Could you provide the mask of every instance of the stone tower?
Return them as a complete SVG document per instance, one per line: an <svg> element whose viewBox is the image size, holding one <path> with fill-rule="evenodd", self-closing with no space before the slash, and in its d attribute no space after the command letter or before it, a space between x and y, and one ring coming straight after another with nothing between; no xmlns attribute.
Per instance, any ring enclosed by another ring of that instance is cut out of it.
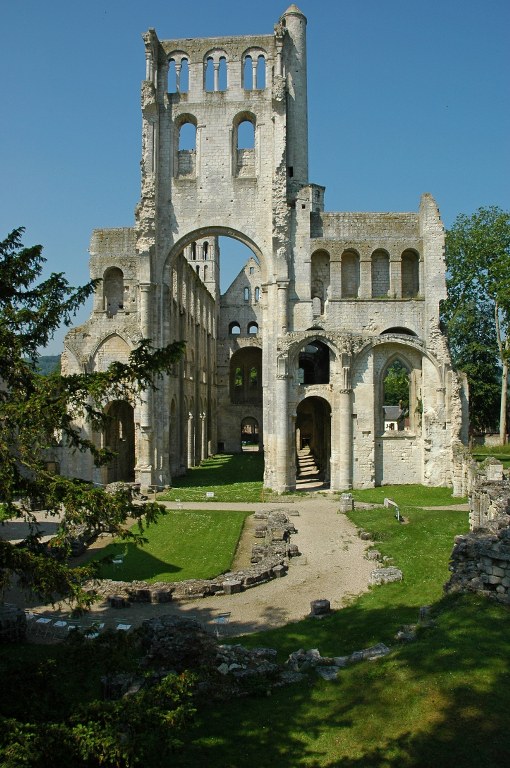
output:
<svg viewBox="0 0 510 768"><path fill-rule="evenodd" d="M269 35L160 41L152 28L145 35L146 75L142 85L142 187L134 228L94 231L90 251L91 276L101 280L90 320L66 336L63 371L99 369L114 359L125 359L140 338L150 338L158 346L180 339L186 342L186 356L159 388L134 403L116 402L107 406L113 418L108 434L90 436L117 450L117 460L107 469L95 470L87 460L66 455L63 470L100 482L135 479L143 485L170 485L173 478L215 451L239 452L245 443L264 451L266 486L280 492L296 487L299 451L310 452L325 482L334 490L399 482L451 483L452 444L462 436L461 387L451 367L445 340L439 328L439 301L444 297L443 228L433 198L424 194L418 213L324 213L324 188L308 181L306 18L291 4ZM224 295L220 296L221 237L231 237L250 247L253 256ZM399 415L390 430L387 376L405 377Z"/></svg>

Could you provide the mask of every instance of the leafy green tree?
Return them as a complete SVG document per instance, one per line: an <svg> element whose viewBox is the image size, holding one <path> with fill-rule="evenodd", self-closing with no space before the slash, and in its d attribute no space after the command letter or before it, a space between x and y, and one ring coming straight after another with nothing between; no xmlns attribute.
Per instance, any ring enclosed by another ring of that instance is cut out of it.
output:
<svg viewBox="0 0 510 768"><path fill-rule="evenodd" d="M454 340L452 352L455 363L466 371L476 402L480 402L487 384L492 393L498 361L501 369L499 418L500 438L502 444L506 441L507 416L508 366L510 348L510 213L495 206L478 209L472 216L459 215L446 235L446 255L448 298L444 306L443 316L449 332ZM487 357L491 358L494 353L494 361L485 368ZM486 344L486 352L479 346Z"/></svg>
<svg viewBox="0 0 510 768"><path fill-rule="evenodd" d="M62 377L57 371L48 377L37 373L38 348L45 346L61 323L69 325L76 310L95 288L94 281L76 289L70 286L62 273L52 273L48 279L38 282L45 262L40 245L24 248L21 240L23 229L16 229L0 245L0 501L7 516L23 515L31 522L31 500L36 499L51 514L64 514L57 539L65 546L71 530L79 523L95 533L106 527L118 536L143 540L143 528L165 510L153 502L142 507L134 504L127 491L109 494L86 483L52 474L47 468L47 450L55 447L61 440L74 450L91 451L97 465L110 461L112 454L85 439L75 425L77 418L85 418L98 430L104 429L107 419L103 405L110 401L121 399L135 400L144 390L154 386L162 373L170 372L172 364L182 356L183 344L178 342L161 349L153 349L149 340L143 340L131 354L127 365L116 361L104 371ZM47 599L66 594L79 604L86 604L91 598L82 589L83 581L91 575L90 568L68 568L65 560L59 561L43 552L35 529L22 548L0 540L0 590L8 585L15 574L20 584ZM124 530L127 518L138 519L138 531L133 533Z"/></svg>
<svg viewBox="0 0 510 768"><path fill-rule="evenodd" d="M384 405L400 405L403 410L409 409L409 373L403 364L397 359L387 370L384 380Z"/></svg>

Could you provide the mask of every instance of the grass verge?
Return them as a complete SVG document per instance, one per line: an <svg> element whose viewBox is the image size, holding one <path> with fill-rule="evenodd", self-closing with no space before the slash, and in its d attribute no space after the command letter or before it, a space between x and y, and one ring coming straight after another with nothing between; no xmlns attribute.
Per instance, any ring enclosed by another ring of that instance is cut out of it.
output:
<svg viewBox="0 0 510 768"><path fill-rule="evenodd" d="M92 557L93 561L123 555L122 565L100 564L99 578L130 581L143 580L152 583L158 581L180 581L193 578L212 578L230 569L245 519L250 512L214 510L171 510L155 524L146 528L145 535L148 541L142 546L119 541L109 545Z"/></svg>

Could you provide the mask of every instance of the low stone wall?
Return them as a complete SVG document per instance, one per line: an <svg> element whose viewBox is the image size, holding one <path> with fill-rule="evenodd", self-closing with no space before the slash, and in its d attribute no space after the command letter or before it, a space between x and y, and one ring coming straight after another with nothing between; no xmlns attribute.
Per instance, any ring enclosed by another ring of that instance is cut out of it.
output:
<svg viewBox="0 0 510 768"><path fill-rule="evenodd" d="M490 460L482 465L471 485L470 502L470 534L456 536L450 562L451 578L445 586L445 592L474 592L483 594L505 604L510 604L510 480L504 477L501 463Z"/></svg>
<svg viewBox="0 0 510 768"><path fill-rule="evenodd" d="M252 552L251 565L245 569L225 573L213 579L196 579L174 582L162 582L150 583L143 581L130 582L109 580L96 580L88 583L87 589L107 599L113 607L122 607L130 602L165 603L175 600L183 600L210 596L236 593L285 575L288 569L288 558L299 553L295 545L290 544L290 536L297 531L287 515L279 510L264 513L255 513L255 518L261 521L255 531L255 537L264 539L263 543L254 545Z"/></svg>
<svg viewBox="0 0 510 768"><path fill-rule="evenodd" d="M127 582L123 581L101 580L91 582L86 586L89 590L110 600L115 607L122 607L122 601L152 603L165 603L174 600L184 600L215 595L232 594L282 576L288 571L285 557L275 556L264 559L260 562L241 571L229 572L209 580L197 579L174 582L162 582L150 583L142 581Z"/></svg>

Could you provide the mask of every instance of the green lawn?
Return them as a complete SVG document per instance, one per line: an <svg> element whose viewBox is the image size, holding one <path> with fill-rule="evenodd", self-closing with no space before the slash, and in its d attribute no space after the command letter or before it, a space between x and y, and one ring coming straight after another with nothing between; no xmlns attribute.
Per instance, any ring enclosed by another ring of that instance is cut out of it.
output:
<svg viewBox="0 0 510 768"><path fill-rule="evenodd" d="M510 446L509 444L501 446L473 446L472 455L475 460L479 462L483 461L488 457L493 457L501 461L503 465L506 469L510 468Z"/></svg>
<svg viewBox="0 0 510 768"><path fill-rule="evenodd" d="M117 580L144 580L149 582L164 581L180 581L192 578L212 578L230 569L245 519L249 512L215 510L172 510L146 529L144 534L149 541L142 546L124 542L113 543L92 557L96 560L121 554L123 558L123 565L104 564L100 566L99 577Z"/></svg>
<svg viewBox="0 0 510 768"><path fill-rule="evenodd" d="M158 495L158 500L192 502L204 501L221 502L258 502L263 500L263 470L264 466L263 453L248 452L241 454L218 454L204 461L199 467L189 469L185 476L174 479L172 489ZM206 495L212 492L213 496Z"/></svg>
<svg viewBox="0 0 510 768"><path fill-rule="evenodd" d="M442 596L454 534L467 530L467 513L444 510L427 511L403 507L408 524L398 524L390 510L380 509L353 512L352 520L375 534L377 548L403 570L404 582L371 589L347 607L318 622L310 619L276 630L240 639L247 645L267 645L278 648L282 660L295 649L318 647L323 655L343 655L381 641L395 648L389 657L344 669L336 684L316 679L274 692L272 696L219 704L200 713L198 724L184 752L178 755L175 765L185 768L204 763L210 768L269 768L275 765L285 768L413 768L448 767L454 764L466 768L490 768L508 760L508 712L510 705L510 610L475 596ZM393 638L400 625L416 622L420 605L432 604L435 626L420 629L416 642L400 646ZM429 503L435 489L424 489Z"/></svg>
<svg viewBox="0 0 510 768"><path fill-rule="evenodd" d="M389 485L363 490L355 490L349 491L355 500L370 503L375 503L382 504L385 498L389 498L400 506L435 506L439 507L444 506L464 503L468 500L463 497L452 497L452 488L442 487L428 487L416 484L408 485Z"/></svg>
<svg viewBox="0 0 510 768"><path fill-rule="evenodd" d="M467 530L467 513L437 508L428 511L405 505L396 498L408 523L398 524L391 510L380 508L352 512L354 523L374 533L374 545L404 571L403 582L374 588L322 621L306 620L273 631L241 638L244 645L267 645L277 648L281 660L298 648L319 648L322 654L343 655L381 641L394 648L388 657L344 669L337 682L327 682L313 676L304 682L273 691L271 695L216 702L213 691L198 703L197 725L188 732L183 750L175 752L174 768L253 768L451 768L491 768L508 763L508 713L510 709L510 610L474 595L442 597L454 535ZM58 719L76 707L78 697L83 703L98 695L100 675L111 669L125 669L137 664L135 658L91 645L75 652L64 646L27 646L0 653L5 711L41 723L41 729L47 729L46 719ZM399 646L393 638L400 625L416 621L420 605L432 605L434 626L420 628L416 642ZM428 507L443 489L422 489L423 501ZM224 523L228 513L208 510L206 514Z"/></svg>

